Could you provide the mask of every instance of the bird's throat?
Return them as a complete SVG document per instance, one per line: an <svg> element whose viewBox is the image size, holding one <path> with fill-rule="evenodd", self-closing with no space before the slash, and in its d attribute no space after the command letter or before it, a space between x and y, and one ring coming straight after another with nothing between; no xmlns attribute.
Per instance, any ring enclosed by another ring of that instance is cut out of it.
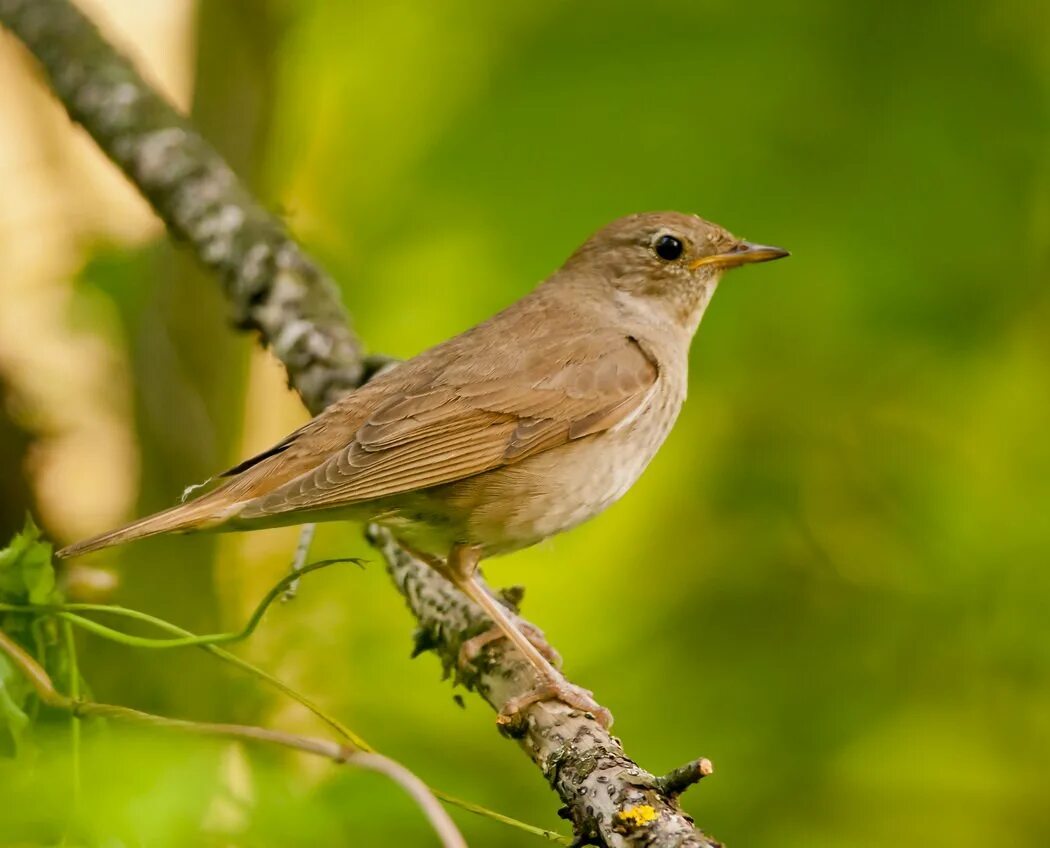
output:
<svg viewBox="0 0 1050 848"><path fill-rule="evenodd" d="M684 284L668 297L668 301L674 311L676 321L687 330L690 335L695 333L718 284L718 277L712 277L701 282L693 281Z"/></svg>

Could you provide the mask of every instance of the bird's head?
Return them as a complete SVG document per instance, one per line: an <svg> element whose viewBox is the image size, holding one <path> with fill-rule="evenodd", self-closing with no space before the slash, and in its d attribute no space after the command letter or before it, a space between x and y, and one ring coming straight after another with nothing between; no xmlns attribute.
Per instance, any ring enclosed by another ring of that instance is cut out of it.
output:
<svg viewBox="0 0 1050 848"><path fill-rule="evenodd" d="M619 293L661 310L667 309L678 322L693 330L718 281L726 270L750 264L782 258L789 255L788 250L739 239L720 226L696 216L675 212L656 212L630 215L614 221L591 236L568 260L564 270L590 277L599 276Z"/></svg>

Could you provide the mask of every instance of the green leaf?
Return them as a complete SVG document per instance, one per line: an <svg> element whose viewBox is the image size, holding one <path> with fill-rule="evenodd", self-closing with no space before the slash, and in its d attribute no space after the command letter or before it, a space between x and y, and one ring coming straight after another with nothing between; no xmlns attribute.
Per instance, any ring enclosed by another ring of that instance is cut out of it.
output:
<svg viewBox="0 0 1050 848"><path fill-rule="evenodd" d="M0 602L19 605L56 603L61 601L52 560L52 545L43 539L31 516L27 516L24 528L0 552ZM32 686L4 654L0 654L0 752L19 754L24 750L31 721ZM41 661L50 675L68 668L68 662L58 641L53 621L22 613L0 614L0 629Z"/></svg>
<svg viewBox="0 0 1050 848"><path fill-rule="evenodd" d="M12 603L23 603L44 604L57 600L55 574L52 562L52 544L41 539L41 532L28 514L24 529L14 537L8 546L0 551L0 600Z"/></svg>
<svg viewBox="0 0 1050 848"><path fill-rule="evenodd" d="M31 688L28 682L10 662L5 655L0 654L0 750L10 747L16 756L20 751L25 731L30 723L29 717L25 710L31 693Z"/></svg>

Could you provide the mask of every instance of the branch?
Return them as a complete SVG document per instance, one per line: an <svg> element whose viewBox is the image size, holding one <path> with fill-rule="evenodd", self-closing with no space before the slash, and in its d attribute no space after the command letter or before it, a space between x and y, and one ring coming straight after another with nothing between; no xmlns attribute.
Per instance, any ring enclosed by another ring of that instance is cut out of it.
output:
<svg viewBox="0 0 1050 848"><path fill-rule="evenodd" d="M239 328L254 329L286 367L291 384L314 415L384 365L382 358L363 359L331 281L289 236L282 223L260 206L206 141L152 89L68 0L0 0L0 22L14 32L36 57L72 119L80 123L145 196L176 239L185 242L198 258L221 277ZM676 801L683 782L662 782L628 758L619 743L592 718L557 702L541 702L524 709L517 724L503 730L516 737L565 803L564 815L572 821L579 841L619 848L630 846L709 848L718 844L696 829ZM386 532L376 530L371 538L387 559L388 572L418 621L427 647L435 649L448 669L453 668L461 643L487 625L482 612L431 569L409 556ZM476 663L479 671L461 679L496 707L531 690L533 679L525 659L501 641L488 646Z"/></svg>
<svg viewBox="0 0 1050 848"><path fill-rule="evenodd" d="M466 843L454 824L428 788L414 775L398 763L374 752L364 752L333 741L283 732L256 726L220 723L197 722L170 718L125 707L76 699L58 691L46 671L20 646L0 630L0 649L30 682L41 703L79 718L94 717L106 718L199 735L271 744L327 758L338 764L346 763L381 773L401 786L419 806L438 835L444 848L467 848Z"/></svg>
<svg viewBox="0 0 1050 848"><path fill-rule="evenodd" d="M628 758L621 745L591 714L580 712L558 701L534 703L502 730L516 740L542 772L565 804L562 815L572 820L578 844L593 843L606 846L687 846L691 848L712 848L718 844L697 830L676 801L678 793L713 770L708 759L695 761L693 781L655 777ZM402 548L388 531L374 526L368 528L369 539L386 558L387 570L421 625L420 646L436 650L447 671L458 669L459 648L464 640L491 626L481 610L446 581L422 580L420 565ZM458 672L461 681L498 709L508 700L529 691L535 683L531 666L505 639L491 644L479 659L477 672L468 675Z"/></svg>

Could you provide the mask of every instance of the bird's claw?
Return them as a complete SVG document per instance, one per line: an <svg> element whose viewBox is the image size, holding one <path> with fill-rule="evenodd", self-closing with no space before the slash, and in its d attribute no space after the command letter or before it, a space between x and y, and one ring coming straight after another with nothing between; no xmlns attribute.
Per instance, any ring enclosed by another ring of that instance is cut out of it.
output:
<svg viewBox="0 0 1050 848"><path fill-rule="evenodd" d="M492 642L506 637L505 631L494 625L480 634L464 641L460 648L458 660L461 670L471 665L485 647ZM533 625L522 621L518 626L521 632L536 649L556 668L561 668L562 659L559 653L547 642L543 633Z"/></svg>
<svg viewBox="0 0 1050 848"><path fill-rule="evenodd" d="M541 681L535 688L524 694L508 700L500 711L497 721L500 725L512 725L516 720L521 710L536 702L551 700L559 701L578 710L592 714L599 723L608 731L614 721L611 712L595 700L592 692L562 679L552 679Z"/></svg>

